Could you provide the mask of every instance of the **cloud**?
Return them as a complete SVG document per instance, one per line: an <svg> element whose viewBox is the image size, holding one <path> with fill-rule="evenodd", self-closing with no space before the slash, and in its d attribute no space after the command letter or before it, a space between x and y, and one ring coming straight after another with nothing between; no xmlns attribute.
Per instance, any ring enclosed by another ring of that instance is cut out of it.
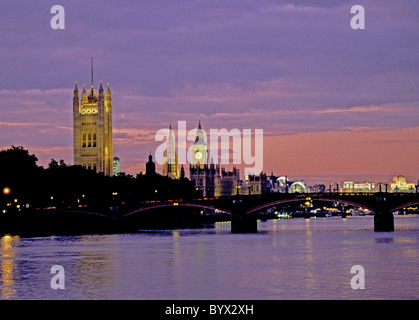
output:
<svg viewBox="0 0 419 320"><path fill-rule="evenodd" d="M361 113L382 112L397 112L394 107L388 106L389 105L385 106L357 106L346 108L329 108L322 110L316 111L316 113L320 114L324 114L355 113Z"/></svg>
<svg viewBox="0 0 419 320"><path fill-rule="evenodd" d="M264 170L269 173L272 168L278 174L284 174L295 177L310 176L323 176L323 183L363 177L366 179L372 177L386 177L387 181L394 175L403 174L413 178L418 174L412 169L419 156L419 140L411 137L417 136L419 132L419 127L405 129L391 130L373 130L331 131L301 133L289 136L273 136L265 137L264 148L264 157L265 161ZM309 183L315 183L312 179Z"/></svg>

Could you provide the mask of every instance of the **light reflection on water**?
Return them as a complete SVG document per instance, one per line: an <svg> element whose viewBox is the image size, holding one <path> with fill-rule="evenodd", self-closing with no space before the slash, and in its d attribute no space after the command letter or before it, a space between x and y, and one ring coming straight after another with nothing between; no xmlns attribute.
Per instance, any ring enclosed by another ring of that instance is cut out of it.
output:
<svg viewBox="0 0 419 320"><path fill-rule="evenodd" d="M15 247L18 246L19 237L15 236L6 235L1 238L1 255L2 259L1 264L1 277L0 281L1 285L1 295L2 299L13 299L15 294L14 275L16 267L16 264L14 259L15 255Z"/></svg>
<svg viewBox="0 0 419 320"><path fill-rule="evenodd" d="M0 292L2 299L257 299L419 299L419 285L417 273L419 265L419 216L395 216L395 232L379 233L373 231L373 217L361 217L271 220L258 223L258 234L230 234L230 223L219 223L212 229L197 229L154 231L132 234L39 237L35 238L23 238L8 235L1 237L1 261ZM365 290L353 290L350 285L352 275L350 271L353 265L362 265L365 270ZM65 271L65 290L55 290L51 288L51 267L57 264L63 266Z"/></svg>

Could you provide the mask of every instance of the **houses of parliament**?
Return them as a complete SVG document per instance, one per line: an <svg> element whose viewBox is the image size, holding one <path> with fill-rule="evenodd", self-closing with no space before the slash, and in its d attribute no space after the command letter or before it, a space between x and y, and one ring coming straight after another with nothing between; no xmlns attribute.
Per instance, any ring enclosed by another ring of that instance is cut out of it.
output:
<svg viewBox="0 0 419 320"><path fill-rule="evenodd" d="M234 166L233 171L228 171L213 162L209 157L208 147L205 141L202 126L199 118L194 143L192 146L192 163L189 164L189 179L194 182L196 189L200 191L204 197L209 197L230 196L237 193L242 194L248 193L250 188L253 194L260 194L264 188L262 176L248 176L245 181L240 181L240 170ZM164 154L163 167L163 176L167 176L173 179L185 178L185 169L183 166L179 167L178 158L172 131L171 124L167 141L167 147ZM145 168L154 168L152 161L151 155Z"/></svg>
<svg viewBox="0 0 419 320"><path fill-rule="evenodd" d="M115 174L114 169L113 143L112 136L112 100L109 82L105 91L100 80L98 91L94 90L93 75L93 56L91 66L91 89L87 91L84 83L81 95L76 81L73 96L73 148L74 164L79 165L97 172L101 172L108 176ZM189 167L189 179L195 183L195 187L202 192L203 196L208 197L229 195L246 192L248 187L243 187L239 190L240 171L236 168L228 172L208 159L208 148L205 141L201 123L199 118L195 141L192 147L193 160ZM185 178L185 167L179 167L178 156L172 131L171 124L164 157L162 175L174 179ZM251 182L253 193L259 193L261 189L259 177L251 177ZM150 154L149 161L146 165L146 174L150 174L150 171L155 171L155 167Z"/></svg>

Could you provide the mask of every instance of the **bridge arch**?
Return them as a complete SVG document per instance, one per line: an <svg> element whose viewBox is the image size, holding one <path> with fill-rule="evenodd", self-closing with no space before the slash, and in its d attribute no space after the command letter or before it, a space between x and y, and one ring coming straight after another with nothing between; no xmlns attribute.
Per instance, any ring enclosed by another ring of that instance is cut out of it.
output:
<svg viewBox="0 0 419 320"><path fill-rule="evenodd" d="M394 207L390 209L390 212L394 212L407 207L410 206L412 206L419 205L419 201L413 201L415 202L411 202L399 205Z"/></svg>
<svg viewBox="0 0 419 320"><path fill-rule="evenodd" d="M27 217L18 227L20 231L43 235L62 234L80 234L103 233L114 231L114 222L111 217L100 213L75 210L53 210L49 211L42 211L32 216Z"/></svg>
<svg viewBox="0 0 419 320"><path fill-rule="evenodd" d="M176 204L174 203L160 203L155 205L143 207L127 213L122 216L123 218L136 214L150 210L167 207L192 207L204 209L217 210L227 214L231 215L231 211L226 209L216 207L208 205L196 203L182 203L180 202Z"/></svg>
<svg viewBox="0 0 419 320"><path fill-rule="evenodd" d="M256 213L264 209L266 209L276 205L287 203L308 201L304 198L295 198L293 199L285 199L273 201L265 204L260 205L250 209L245 213L249 214ZM336 202L353 206L365 208L373 212L374 212L374 209L370 207L363 204L350 201L341 199L327 198L311 198L310 201Z"/></svg>
<svg viewBox="0 0 419 320"><path fill-rule="evenodd" d="M41 217L45 216L54 215L56 216L61 215L61 216L69 214L70 215L88 216L108 219L110 217L109 216L102 214L94 212L85 211L77 210L62 210L64 211L58 210L49 210L47 211L42 211L38 213L35 217Z"/></svg>

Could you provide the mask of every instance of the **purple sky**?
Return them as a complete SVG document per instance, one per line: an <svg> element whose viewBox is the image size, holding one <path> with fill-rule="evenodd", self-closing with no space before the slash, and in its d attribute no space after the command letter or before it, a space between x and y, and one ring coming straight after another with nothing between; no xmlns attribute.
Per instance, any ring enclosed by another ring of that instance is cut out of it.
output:
<svg viewBox="0 0 419 320"><path fill-rule="evenodd" d="M419 2L415 0L346 1L226 0L168 0L106 1L17 1L2 0L0 5L0 147L22 145L38 156L40 165L46 165L52 157L72 163L72 94L74 82L90 84L90 55L94 55L94 76L96 89L100 81L109 82L113 97L114 155L121 159L121 170L134 174L143 169L149 153L153 153L161 142L154 141L156 131L180 120L187 121L188 130L196 127L199 115L204 129L215 128L264 129L265 139L264 151L265 171L288 175L295 179L313 177L317 179L365 179L403 174L415 182L419 176ZM351 30L351 6L363 4L366 14L366 30ZM50 9L55 3L65 7L65 30L52 30ZM302 140L307 144L305 153L301 153Z"/></svg>

